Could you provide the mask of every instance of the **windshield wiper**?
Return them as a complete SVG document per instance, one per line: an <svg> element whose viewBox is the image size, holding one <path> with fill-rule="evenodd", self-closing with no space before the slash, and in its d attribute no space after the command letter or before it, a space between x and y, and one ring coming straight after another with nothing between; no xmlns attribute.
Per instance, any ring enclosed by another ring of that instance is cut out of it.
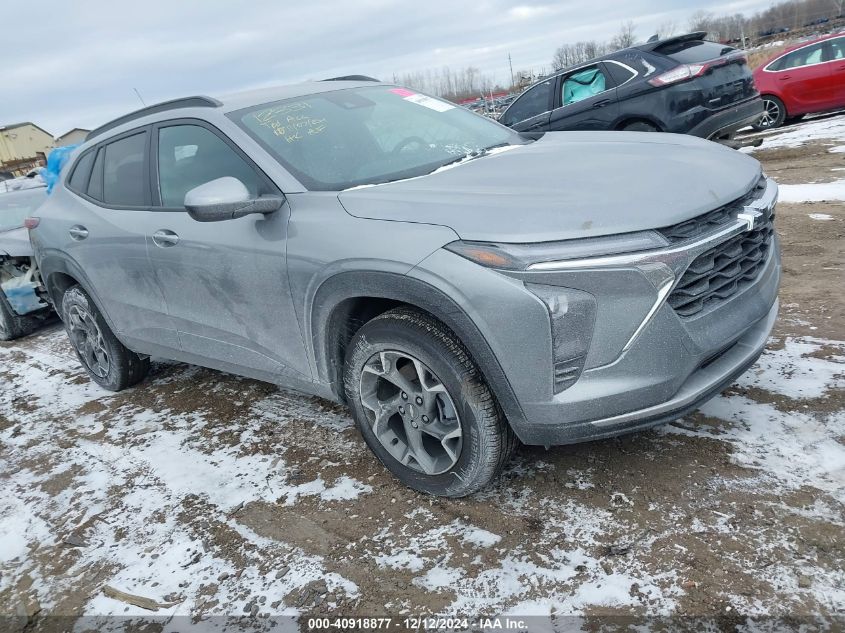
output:
<svg viewBox="0 0 845 633"><path fill-rule="evenodd" d="M444 167L458 163L475 159L489 154L491 150L502 147L512 145L507 141L482 148L473 150L462 156L456 158L440 165L435 171Z"/></svg>

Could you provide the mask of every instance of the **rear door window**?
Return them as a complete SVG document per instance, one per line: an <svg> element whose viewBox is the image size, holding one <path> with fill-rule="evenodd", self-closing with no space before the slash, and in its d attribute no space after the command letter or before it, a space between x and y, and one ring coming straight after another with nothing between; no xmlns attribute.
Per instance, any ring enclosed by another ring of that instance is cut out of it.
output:
<svg viewBox="0 0 845 633"><path fill-rule="evenodd" d="M506 125L511 125L531 118L545 112L550 111L554 79L549 79L531 88L516 100L506 112L502 119L502 123Z"/></svg>
<svg viewBox="0 0 845 633"><path fill-rule="evenodd" d="M667 56L676 61L682 64L693 64L712 60L737 50L719 43L700 40L691 40L693 41L671 42L657 48L654 52Z"/></svg>
<svg viewBox="0 0 845 633"><path fill-rule="evenodd" d="M567 76L563 80L561 90L561 104L565 106L584 100L606 91L612 83L600 67L596 65L581 69Z"/></svg>
<svg viewBox="0 0 845 633"><path fill-rule="evenodd" d="M106 204L118 206L145 206L149 204L149 189L146 174L145 159L147 140L147 132L142 132L110 143L105 146L103 182L103 200Z"/></svg>

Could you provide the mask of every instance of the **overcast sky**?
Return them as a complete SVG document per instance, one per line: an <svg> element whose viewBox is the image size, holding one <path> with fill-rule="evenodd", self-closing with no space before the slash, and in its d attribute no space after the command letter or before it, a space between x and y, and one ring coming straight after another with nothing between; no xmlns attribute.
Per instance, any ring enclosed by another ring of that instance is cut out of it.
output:
<svg viewBox="0 0 845 633"><path fill-rule="evenodd" d="M637 36L646 40L661 23L672 20L685 29L688 18L697 8L719 13L752 12L769 6L770 0L592 0L583 2L418 0L414 2L371 0L288 2L281 0L253 0L249 2L154 0L123 2L37 0L7 3L0 15L3 54L0 75L0 124L31 120L56 136L74 127L92 128L142 105L132 89L137 89L147 104L190 94L216 95L247 88L357 73L388 79L395 73L447 66L457 69L471 64L503 83L509 79L507 56L510 51L515 70L548 66L558 45L585 39L608 40L626 19L635 20Z"/></svg>

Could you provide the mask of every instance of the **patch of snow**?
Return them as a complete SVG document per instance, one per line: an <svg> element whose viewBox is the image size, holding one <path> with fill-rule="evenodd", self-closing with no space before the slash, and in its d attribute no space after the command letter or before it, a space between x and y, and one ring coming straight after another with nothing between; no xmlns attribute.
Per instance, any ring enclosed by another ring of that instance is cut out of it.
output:
<svg viewBox="0 0 845 633"><path fill-rule="evenodd" d="M343 500L347 501L357 499L360 495L372 492L372 487L347 476L342 476L337 480L333 486L323 491L320 495L322 500L327 501Z"/></svg>
<svg viewBox="0 0 845 633"><path fill-rule="evenodd" d="M812 213L807 215L812 219L819 221L829 221L834 219L834 217L828 214L818 213Z"/></svg>
<svg viewBox="0 0 845 633"><path fill-rule="evenodd" d="M845 201L845 179L828 183L816 183L810 184L788 185L784 184L779 186L779 201L789 203L800 203L834 201Z"/></svg>
<svg viewBox="0 0 845 633"><path fill-rule="evenodd" d="M842 346L829 341L810 338L793 338L789 337L784 340L783 349L767 349L755 365L737 380L738 385L744 387L754 387L795 399L817 398L824 396L827 392L845 388L845 350ZM818 358L811 355L819 352L825 344L843 353L834 355L829 359Z"/></svg>
<svg viewBox="0 0 845 633"><path fill-rule="evenodd" d="M769 149L786 148L795 148L810 142L822 140L831 140L835 142L845 142L845 117L826 117L818 119L812 119L795 125L768 131L755 135L755 137L764 137L764 143L759 148L744 147L743 150L747 153Z"/></svg>
<svg viewBox="0 0 845 633"><path fill-rule="evenodd" d="M845 447L839 439L845 435L845 412L838 412L823 416L810 415L796 412L782 412L770 404L760 403L741 396L718 396L700 408L702 414L727 422L719 426L701 425L695 427L672 425L664 428L661 432L682 434L693 437L707 437L731 443L733 449L731 460L742 467L761 470L772 483L785 489L792 490L807 486L823 490L841 502L845 502Z"/></svg>

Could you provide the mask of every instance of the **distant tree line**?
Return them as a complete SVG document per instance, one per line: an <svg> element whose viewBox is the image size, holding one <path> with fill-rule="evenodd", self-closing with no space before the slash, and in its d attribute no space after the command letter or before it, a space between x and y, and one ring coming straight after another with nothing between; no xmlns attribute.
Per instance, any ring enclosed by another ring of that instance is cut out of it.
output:
<svg viewBox="0 0 845 633"><path fill-rule="evenodd" d="M827 19L833 19L845 13L845 0L790 0L773 5L767 9L758 12L748 17L742 14L716 16L713 12L699 11L692 15L689 21L689 30L694 31L707 31L711 39L722 41L740 40L743 34L751 39L785 28L793 30Z"/></svg>
<svg viewBox="0 0 845 633"><path fill-rule="evenodd" d="M743 36L753 39L786 28L793 30L823 19L833 19L842 15L845 10L845 0L787 0L749 16L740 13L720 16L711 12L700 10L691 16L686 26L686 32L707 31L709 39L720 41L740 41ZM593 40L564 44L556 50L552 60L552 67L557 70L584 62L633 45L638 39L635 34L635 22L629 21L622 24L620 30L611 40L604 42ZM655 34L662 39L685 31L675 21L667 21L659 26Z"/></svg>
<svg viewBox="0 0 845 633"><path fill-rule="evenodd" d="M492 92L506 90L496 84L491 75L480 72L478 68L470 66L456 70L445 66L438 69L429 69L393 75L393 82L453 100L459 100L475 96L488 95Z"/></svg>

